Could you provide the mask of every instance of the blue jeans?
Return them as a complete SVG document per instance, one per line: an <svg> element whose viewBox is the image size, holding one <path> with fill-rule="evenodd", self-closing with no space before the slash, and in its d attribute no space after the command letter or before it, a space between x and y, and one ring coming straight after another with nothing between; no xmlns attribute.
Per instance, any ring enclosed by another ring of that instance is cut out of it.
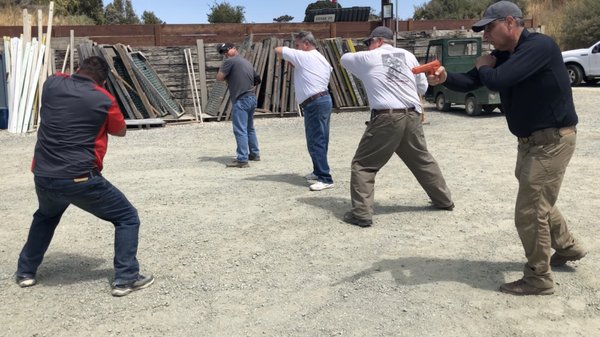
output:
<svg viewBox="0 0 600 337"><path fill-rule="evenodd" d="M256 134L253 122L254 112L257 105L256 96L252 94L248 94L241 97L233 103L232 114L232 121L233 131L237 145L236 154L238 162L248 162L249 156L256 157L260 156Z"/></svg>
<svg viewBox="0 0 600 337"><path fill-rule="evenodd" d="M309 103L303 107L305 131L308 151L313 163L313 173L317 176L317 180L321 182L331 184L333 182L327 160L327 156L329 139L330 119L332 107L332 101L330 95L325 95Z"/></svg>
<svg viewBox="0 0 600 337"><path fill-rule="evenodd" d="M72 179L60 179L35 176L34 178L39 207L34 214L27 241L22 250L19 257L16 276L25 276L34 277L50 244L56 228L64 212L70 204L74 205L104 220L112 222L115 228L114 251L115 249L114 263L115 275L114 284L124 284L136 280L139 274L139 264L137 260L138 236L140 222L137 211L122 193L101 175L96 175L83 182L76 182Z"/></svg>

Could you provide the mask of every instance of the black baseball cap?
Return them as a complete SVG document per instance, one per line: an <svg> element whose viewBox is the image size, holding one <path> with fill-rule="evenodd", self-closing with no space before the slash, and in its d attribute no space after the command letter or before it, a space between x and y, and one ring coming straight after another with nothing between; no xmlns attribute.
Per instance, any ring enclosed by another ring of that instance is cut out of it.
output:
<svg viewBox="0 0 600 337"><path fill-rule="evenodd" d="M485 26L494 21L505 18L509 16L516 18L522 18L523 14L517 5L510 1L499 1L489 6L485 11L481 20L477 22L471 27L474 32L479 32L483 30Z"/></svg>
<svg viewBox="0 0 600 337"><path fill-rule="evenodd" d="M231 43L220 43L216 45L216 49L218 52L218 53L222 55L228 51L233 48L235 48L235 45Z"/></svg>

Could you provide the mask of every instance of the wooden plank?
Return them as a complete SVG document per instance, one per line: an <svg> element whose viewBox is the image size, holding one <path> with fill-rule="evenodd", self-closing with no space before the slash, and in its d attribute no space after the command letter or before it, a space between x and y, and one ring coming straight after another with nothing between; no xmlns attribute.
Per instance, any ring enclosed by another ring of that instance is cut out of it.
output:
<svg viewBox="0 0 600 337"><path fill-rule="evenodd" d="M198 65L198 78L200 82L200 93L201 107L201 111L205 110L208 99L208 95L206 83L206 67L205 63L206 63L204 46L204 42L201 38L195 41L197 45Z"/></svg>
<svg viewBox="0 0 600 337"><path fill-rule="evenodd" d="M273 91L272 112L278 112L281 98L281 87L282 65L282 59L275 55L275 59L274 72L273 76L274 76ZM276 42L275 47L279 47L283 45L283 41L281 39L277 39Z"/></svg>
<svg viewBox="0 0 600 337"><path fill-rule="evenodd" d="M261 88L263 88L263 85L266 80L265 72L266 62L266 58L268 57L270 42L270 40L263 40L260 47L260 52L259 57L257 60L257 67L254 69L257 69L257 73L261 76L262 83L257 86L255 93L257 97L260 97Z"/></svg>
<svg viewBox="0 0 600 337"><path fill-rule="evenodd" d="M50 53L51 49L52 25L53 21L54 5L54 1L50 1L49 5L47 31L45 37L45 51L42 69L40 76L38 87L39 97L39 101L42 102L43 86L45 81L49 74ZM35 125L39 125L40 114L41 110L41 103L40 105L40 109L38 109L37 124Z"/></svg>
<svg viewBox="0 0 600 337"><path fill-rule="evenodd" d="M195 95L193 81L191 72L191 68L194 68L193 67L193 62L191 59L191 52L188 53L189 49L184 49L184 54L187 68L188 78L190 84L190 88L192 96L193 105L194 107L195 119L198 120L199 118L199 114L197 100ZM191 67L190 66L191 63Z"/></svg>
<svg viewBox="0 0 600 337"><path fill-rule="evenodd" d="M288 62L282 61L282 66L283 70L282 77L282 83L281 96L280 109L279 111L283 117L283 113L287 110L287 106L289 98L289 94L290 76L291 67ZM286 40L283 41L283 46L290 47L292 41Z"/></svg>
<svg viewBox="0 0 600 337"><path fill-rule="evenodd" d="M352 75L356 84L358 90L358 94L362 97L363 101L363 105L361 106L368 106L368 100L364 86L361 80L356 77ZM353 39L345 39L345 44L348 50L348 52L356 52L356 49L352 40Z"/></svg>
<svg viewBox="0 0 600 337"><path fill-rule="evenodd" d="M344 88L344 90L348 95L349 99L348 103L352 106L356 106L357 104L356 97L352 88L346 72L339 62L340 57L340 53L337 46L337 38L328 39L333 58L333 64L336 71Z"/></svg>
<svg viewBox="0 0 600 337"><path fill-rule="evenodd" d="M26 8L24 8L22 14L23 12L23 18L22 16L23 24L23 35L24 43L26 43L31 42L32 38L32 33L31 16L28 12Z"/></svg>
<svg viewBox="0 0 600 337"><path fill-rule="evenodd" d="M275 56L274 48L276 44L276 38L269 38L269 46L267 49L267 58L268 56L266 68L267 73L265 87L265 93L264 102L262 107L264 109L271 110L271 105L273 92L273 88L274 68L275 60L276 54Z"/></svg>
<svg viewBox="0 0 600 337"><path fill-rule="evenodd" d="M69 54L70 68L70 74L73 74L75 69L74 68L74 50L72 47ZM74 44L75 37L74 30L70 30L70 45L73 46ZM80 63L82 61L81 59Z"/></svg>
<svg viewBox="0 0 600 337"><path fill-rule="evenodd" d="M355 105L361 106L365 105L356 83L354 77L347 72L346 69L339 64L344 76L350 84L351 91L354 99L356 103ZM336 37L335 41L338 51L338 64L342 55L348 50L344 50L341 39Z"/></svg>
<svg viewBox="0 0 600 337"><path fill-rule="evenodd" d="M338 94L341 99L339 106L347 106L352 105L352 101L347 91L345 84L340 75L339 65L333 52L330 43L328 39L323 42L323 51L330 63L333 69L332 70L331 76L336 82L336 86L338 90Z"/></svg>
<svg viewBox="0 0 600 337"><path fill-rule="evenodd" d="M167 123L162 119L158 118L153 118L151 119L126 119L125 122L127 126L141 126L146 125L159 126L163 126Z"/></svg>
<svg viewBox="0 0 600 337"><path fill-rule="evenodd" d="M332 98L333 103L333 107L340 107L342 104L342 98L340 95L340 89L336 80L332 69L332 73L329 79L329 85L330 91ZM322 54L323 54L330 64L332 64L329 53L325 48L324 43L318 42L319 49L320 49Z"/></svg>

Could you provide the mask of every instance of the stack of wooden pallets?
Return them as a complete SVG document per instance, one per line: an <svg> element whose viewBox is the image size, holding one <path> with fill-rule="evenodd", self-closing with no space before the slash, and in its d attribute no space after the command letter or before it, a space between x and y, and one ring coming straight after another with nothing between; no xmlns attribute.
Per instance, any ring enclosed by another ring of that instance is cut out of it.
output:
<svg viewBox="0 0 600 337"><path fill-rule="evenodd" d="M139 126L164 125L166 119L179 119L185 112L183 108L174 98L172 94L154 71L142 53L133 51L128 47L121 44L111 45L95 45L84 43L77 46L79 58L83 59L93 56L99 56L106 60L109 65L110 70L107 82L107 88L117 100L121 110L125 115L127 124Z"/></svg>

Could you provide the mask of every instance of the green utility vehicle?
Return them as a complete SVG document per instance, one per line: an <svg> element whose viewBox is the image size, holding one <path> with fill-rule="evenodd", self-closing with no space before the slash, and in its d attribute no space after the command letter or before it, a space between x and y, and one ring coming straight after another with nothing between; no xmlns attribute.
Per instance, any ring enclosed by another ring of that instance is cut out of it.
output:
<svg viewBox="0 0 600 337"><path fill-rule="evenodd" d="M427 51L426 62L430 62L436 59L445 67L448 72L456 72L463 73L468 71L474 67L475 61L481 54L482 50L482 40L478 37L471 38L446 38L433 40L429 42ZM479 115L484 111L491 114L496 108L501 108L499 93L490 90L483 86L473 91L465 92L459 92L448 89L442 85L438 85L429 87L425 95L427 101L435 103L437 110L442 111L448 111L453 104L461 105L465 105L465 110L468 115Z"/></svg>

